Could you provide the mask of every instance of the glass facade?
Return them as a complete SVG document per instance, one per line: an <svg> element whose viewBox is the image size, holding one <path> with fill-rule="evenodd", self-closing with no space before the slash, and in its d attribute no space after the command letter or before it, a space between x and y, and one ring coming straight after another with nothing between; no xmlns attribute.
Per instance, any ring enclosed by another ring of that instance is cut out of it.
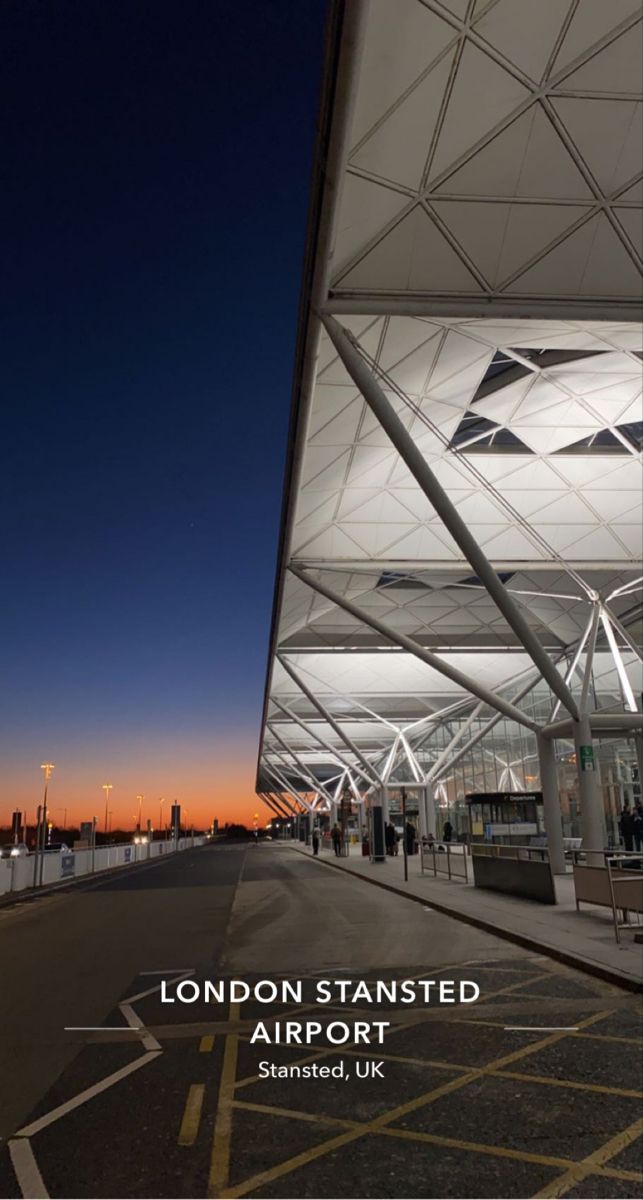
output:
<svg viewBox="0 0 643 1200"><path fill-rule="evenodd" d="M471 834L470 806L465 798L472 793L529 792L540 790L541 782L536 737L523 727L502 717L459 761L439 775L433 789L438 833L446 820L450 821L459 836ZM642 798L635 736L594 736L596 767L603 798L609 847L618 847L620 840L618 821L624 803L633 806ZM581 832L576 755L573 739L560 738L555 743L563 832L564 837L581 837ZM431 735L430 743L414 751L424 770L428 771L465 721L461 718L444 724ZM622 696L614 686L614 672L610 671L609 678L592 677L592 699L598 712L623 712ZM540 683L521 703L521 709L543 726L551 719L554 699L546 685ZM489 723L489 715L473 720L462 739L463 746ZM451 758L459 751L455 745Z"/></svg>

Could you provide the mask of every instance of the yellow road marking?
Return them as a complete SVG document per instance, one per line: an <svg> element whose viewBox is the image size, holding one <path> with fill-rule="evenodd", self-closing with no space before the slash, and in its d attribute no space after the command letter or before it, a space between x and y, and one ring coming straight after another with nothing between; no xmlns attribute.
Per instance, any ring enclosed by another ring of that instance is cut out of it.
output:
<svg viewBox="0 0 643 1200"><path fill-rule="evenodd" d="M580 1182L589 1175L596 1173L606 1162L635 1141L643 1131L643 1117L610 1139L595 1151L544 1188L535 1195L534 1200L557 1198L563 1195L567 1190Z"/></svg>
<svg viewBox="0 0 643 1200"><path fill-rule="evenodd" d="M449 1094L480 1078L486 1071L500 1069L556 1043L566 1037L567 1033L553 1033L540 1040L491 1062L482 1068L475 1068L465 1074L386 1112L355 1130L350 1130L250 1178L233 1188L222 1190L222 1197L238 1198L253 1190L319 1158L371 1132L383 1132L384 1128L399 1118L426 1106L445 1095ZM612 1010L603 1010L579 1022L579 1027L587 1026L609 1015Z"/></svg>
<svg viewBox="0 0 643 1200"><path fill-rule="evenodd" d="M233 1104L234 1108L246 1111L251 1111L305 1121L317 1124L324 1124L349 1129L361 1128L362 1123L345 1118L334 1117L323 1114L311 1113L299 1110L293 1110L271 1105L235 1100Z"/></svg>
<svg viewBox="0 0 643 1200"><path fill-rule="evenodd" d="M307 1150L279 1165L253 1176L234 1188L229 1188L221 1192L221 1198L235 1197L241 1197L265 1183L270 1182L303 1166L326 1154L347 1144L362 1136L363 1132L371 1132L365 1127L357 1131L352 1129L331 1139L320 1146Z"/></svg>
<svg viewBox="0 0 643 1200"><path fill-rule="evenodd" d="M332 1047L318 1050L291 1061L290 1066L299 1066L337 1054L341 1048L341 1053L357 1052L356 1042L350 1046ZM406 1013L407 1020L393 1026L383 1034L386 1038L397 1032L404 1031L426 1022L426 1009L413 1008ZM490 994L485 999L490 999L513 992L523 984L515 982ZM234 1086L237 1090L260 1080L259 1075L255 1074L236 1081ZM454 1069L469 1070L468 1066ZM480 1000L473 1003L479 1004Z"/></svg>
<svg viewBox="0 0 643 1200"><path fill-rule="evenodd" d="M573 1165L573 1161L565 1158L546 1156L483 1144L473 1143L457 1139L394 1127L385 1127L378 1131L391 1137L412 1140L426 1141L436 1144L479 1152L555 1166L566 1167ZM278 1108L272 1106L235 1101L236 1108L322 1124L339 1125L349 1129L368 1131L369 1122L359 1122L307 1113L303 1111Z"/></svg>
<svg viewBox="0 0 643 1200"><path fill-rule="evenodd" d="M211 1052L213 1048L215 1039L213 1035L205 1035L201 1037L199 1045L199 1051L203 1053Z"/></svg>
<svg viewBox="0 0 643 1200"><path fill-rule="evenodd" d="M189 1089L178 1138L178 1144L182 1146L192 1146L197 1139L205 1090L205 1084L192 1084Z"/></svg>
<svg viewBox="0 0 643 1200"><path fill-rule="evenodd" d="M207 1195L212 1198L217 1198L223 1194L228 1181L232 1124L232 1104L236 1074L238 1046L238 1034L230 1033L226 1037L223 1062L213 1140ZM231 1003L229 1011L229 1022L236 1022L239 1018L239 1004Z"/></svg>
<svg viewBox="0 0 643 1200"><path fill-rule="evenodd" d="M490 1079L515 1079L524 1084L540 1084L550 1087L571 1087L573 1091L584 1092L596 1092L604 1096L623 1096L628 1099L643 1100L643 1092L637 1092L633 1087L612 1087L607 1084L583 1084L582 1080L570 1079L559 1079L553 1075L530 1075L512 1070L497 1070L486 1067L475 1067L470 1063L446 1061L442 1058L419 1058L408 1055L388 1054L371 1050L353 1050L337 1045L335 1049L336 1054L348 1055L352 1058L374 1058L379 1062L403 1062L415 1067L432 1067L438 1070L466 1073L475 1070L481 1075L488 1075ZM294 1062L287 1065L293 1067Z"/></svg>
<svg viewBox="0 0 643 1200"><path fill-rule="evenodd" d="M419 1131L414 1131L393 1127L384 1127L379 1132L384 1135L409 1140L423 1141L452 1148L465 1150L490 1156L497 1156L522 1161L555 1166L567 1163L570 1171L579 1165L572 1161L560 1158L488 1144L475 1143ZM636 1182L643 1182L643 1172L623 1171L596 1166L595 1173L614 1178L630 1180Z"/></svg>
<svg viewBox="0 0 643 1200"><path fill-rule="evenodd" d="M388 1137L426 1142L451 1148L466 1150L491 1156L496 1156L545 1165L558 1166L571 1169L580 1165L572 1160L561 1157L550 1156L483 1143L475 1143L425 1132L409 1130L398 1127L384 1127L379 1131ZM364 1123L352 1121L346 1118L337 1118L326 1115L243 1101L235 1101L233 1106L237 1109L261 1113L322 1125L339 1126L348 1129L359 1129ZM595 1167L595 1173L614 1178L643 1183L643 1172L625 1171L602 1167Z"/></svg>
<svg viewBox="0 0 643 1200"><path fill-rule="evenodd" d="M499 1070L493 1070L487 1071L483 1069L483 1074L486 1073L496 1078L512 1079L523 1082L571 1089L600 1094L619 1096L627 1098L643 1099L643 1093L635 1090L581 1082L553 1077Z"/></svg>
<svg viewBox="0 0 643 1200"><path fill-rule="evenodd" d="M571 1035L573 1037L596 1041L614 1042L623 1043L640 1047L643 1045L643 1038L635 1037L627 1037L614 1035L594 1034L587 1034L579 1032Z"/></svg>
<svg viewBox="0 0 643 1200"><path fill-rule="evenodd" d="M623 1036L588 1033L583 1031L569 1030L569 1037L586 1040L621 1043L639 1047L643 1046L643 1038L634 1036L628 1037ZM467 1019L454 1017L449 1019L448 1024L456 1024L488 1027L498 1029L506 1029L505 1023L497 1021L487 1021L480 1019ZM534 1032L538 1032L538 1027L534 1026Z"/></svg>
<svg viewBox="0 0 643 1200"><path fill-rule="evenodd" d="M620 1038L614 1033L571 1033L572 1038L580 1038L591 1039L591 1042L623 1042L627 1045L632 1046L643 1046L643 1038Z"/></svg>
<svg viewBox="0 0 643 1200"><path fill-rule="evenodd" d="M476 1066L451 1061L427 1059L420 1057L389 1054L360 1048L359 1050L340 1046L330 1051L322 1047L322 1055L328 1056L334 1053L361 1059L369 1058L379 1061L399 1063L450 1071L454 1073L467 1073L474 1069L482 1075L544 1085L628 1098L643 1099L643 1092L632 1089L613 1087L608 1085L594 1084L554 1077L528 1074L502 1070L492 1069L484 1065ZM259 1078L251 1077L236 1083L237 1088L248 1085ZM287 1066L302 1065L306 1060L297 1060Z"/></svg>

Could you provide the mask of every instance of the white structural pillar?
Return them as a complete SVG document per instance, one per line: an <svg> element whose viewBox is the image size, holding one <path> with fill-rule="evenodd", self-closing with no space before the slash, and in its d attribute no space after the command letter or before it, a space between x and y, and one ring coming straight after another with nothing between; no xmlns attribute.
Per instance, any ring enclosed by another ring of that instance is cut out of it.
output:
<svg viewBox="0 0 643 1200"><path fill-rule="evenodd" d="M555 753L555 742L538 735L538 747L545 826L550 865L553 875L564 875L566 871L558 781Z"/></svg>
<svg viewBox="0 0 643 1200"><path fill-rule="evenodd" d="M643 800L643 734L639 733L635 735L635 742L637 755L639 778L639 783L641 790L641 797Z"/></svg>
<svg viewBox="0 0 643 1200"><path fill-rule="evenodd" d="M418 801L419 829L420 837L424 838L428 836L427 807L426 800L426 788L422 787L418 789Z"/></svg>
<svg viewBox="0 0 643 1200"><path fill-rule="evenodd" d="M583 847L586 851L601 851L600 856L593 856L587 861L592 865L602 865L602 851L606 844L606 832L603 802L599 783L589 715L582 712L578 721L574 721L574 737L576 753Z"/></svg>
<svg viewBox="0 0 643 1200"><path fill-rule="evenodd" d="M371 845L370 850L370 856L373 862L386 862L385 832L384 827L388 817L388 804L384 787L376 790L371 794L370 830ZM379 853L374 852L377 845Z"/></svg>
<svg viewBox="0 0 643 1200"><path fill-rule="evenodd" d="M424 790L424 799L426 815L427 829L427 833L435 838L438 836L437 827L436 806L433 791L433 787L428 783Z"/></svg>

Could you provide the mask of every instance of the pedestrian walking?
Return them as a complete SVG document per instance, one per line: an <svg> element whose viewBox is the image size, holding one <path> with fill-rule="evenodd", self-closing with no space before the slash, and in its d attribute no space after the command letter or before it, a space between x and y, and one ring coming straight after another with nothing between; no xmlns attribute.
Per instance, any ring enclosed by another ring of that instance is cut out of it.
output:
<svg viewBox="0 0 643 1200"><path fill-rule="evenodd" d="M336 822L332 829L331 834L332 841L334 852L337 857L341 856L341 852L342 834L339 826Z"/></svg>
<svg viewBox="0 0 643 1200"><path fill-rule="evenodd" d="M453 827L448 818L444 825L443 834L443 842L451 842L453 835Z"/></svg>
<svg viewBox="0 0 643 1200"><path fill-rule="evenodd" d="M392 822L390 822L385 825L385 842L387 855L393 856L397 837L395 828Z"/></svg>
<svg viewBox="0 0 643 1200"><path fill-rule="evenodd" d="M312 839L313 855L317 856L319 852L320 839L318 827L314 827L312 834Z"/></svg>
<svg viewBox="0 0 643 1200"><path fill-rule="evenodd" d="M415 837L416 833L415 828L411 822L407 820L405 827L405 837L406 853L408 857L414 853L415 845Z"/></svg>

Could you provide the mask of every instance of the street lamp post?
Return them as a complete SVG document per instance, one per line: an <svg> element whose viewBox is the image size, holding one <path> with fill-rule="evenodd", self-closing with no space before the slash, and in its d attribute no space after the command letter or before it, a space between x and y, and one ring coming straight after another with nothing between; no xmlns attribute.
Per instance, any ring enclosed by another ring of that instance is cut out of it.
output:
<svg viewBox="0 0 643 1200"><path fill-rule="evenodd" d="M34 867L33 886L43 882L45 839L45 832L47 825L47 805L48 783L55 765L48 762L40 765L44 775L44 792L43 805L38 807L38 815L36 831L36 843L34 861Z"/></svg>
<svg viewBox="0 0 643 1200"><path fill-rule="evenodd" d="M110 793L113 787L110 782L101 786L105 794L105 805L104 828L105 835L107 835L108 829L108 808Z"/></svg>
<svg viewBox="0 0 643 1200"><path fill-rule="evenodd" d="M163 816L162 818L163 810L163 805L165 802L165 798L159 798L159 837L162 838L163 828Z"/></svg>
<svg viewBox="0 0 643 1200"><path fill-rule="evenodd" d="M143 794L138 794L136 798L138 802L138 816L137 831L140 835L141 830L142 818L142 805L144 798L145 798Z"/></svg>

